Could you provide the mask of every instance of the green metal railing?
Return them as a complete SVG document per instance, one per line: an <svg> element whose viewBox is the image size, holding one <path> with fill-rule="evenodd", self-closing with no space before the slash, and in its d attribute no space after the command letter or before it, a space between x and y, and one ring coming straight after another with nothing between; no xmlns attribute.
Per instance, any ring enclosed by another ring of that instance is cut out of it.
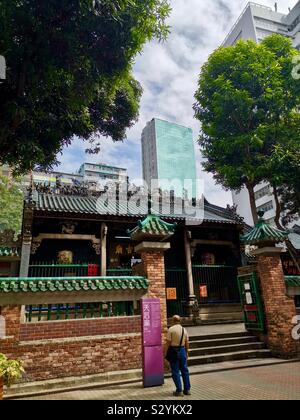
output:
<svg viewBox="0 0 300 420"><path fill-rule="evenodd" d="M167 300L167 314L169 318L176 314L182 316L186 316L186 302L188 297L188 293L187 274L185 269L176 268L172 269L166 269L166 288L176 288L177 300Z"/></svg>
<svg viewBox="0 0 300 420"><path fill-rule="evenodd" d="M29 277L83 277L88 276L88 268L89 264L71 264L59 265L55 263L51 264L47 263L36 263L29 266Z"/></svg>
<svg viewBox="0 0 300 420"><path fill-rule="evenodd" d="M193 265L193 274L195 293L200 305L207 304L231 304L240 303L240 297L237 278L238 273L236 267L232 266L211 265L207 266L203 265ZM207 297L200 296L200 286L206 286L207 290Z"/></svg>
<svg viewBox="0 0 300 420"><path fill-rule="evenodd" d="M207 266L203 265L193 265L194 290L198 301L200 305L211 304L221 304L240 303L240 298L237 280L237 268L233 266L215 265L211 265ZM182 316L186 316L186 302L188 298L188 282L186 269L182 268L174 268L172 269L166 268L166 288L176 288L177 296L176 300L167 301L167 305L168 317L178 314ZM200 296L200 286L206 286L207 293L207 297Z"/></svg>
<svg viewBox="0 0 300 420"><path fill-rule="evenodd" d="M134 301L129 301L127 302L110 302L90 303L60 304L38 305L26 305L26 322L40 322L53 321L77 319L90 319L103 318L127 316L134 316Z"/></svg>
<svg viewBox="0 0 300 420"><path fill-rule="evenodd" d="M52 263L35 263L29 266L29 277L83 277L88 276L88 267L95 264L72 264L60 265L54 262ZM132 268L109 269L107 271L107 276L132 276Z"/></svg>

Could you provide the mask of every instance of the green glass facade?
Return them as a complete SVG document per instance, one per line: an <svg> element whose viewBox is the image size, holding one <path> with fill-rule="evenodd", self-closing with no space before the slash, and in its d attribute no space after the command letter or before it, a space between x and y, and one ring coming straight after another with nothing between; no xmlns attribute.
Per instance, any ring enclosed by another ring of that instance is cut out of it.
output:
<svg viewBox="0 0 300 420"><path fill-rule="evenodd" d="M193 184L192 188L193 194L192 192L193 197L196 197L196 168L195 153L192 129L180 125L157 119L155 119L156 148L157 160L157 171L159 180L168 180L170 182L176 179L184 185L185 180L192 180ZM175 194L180 196L182 191L179 191L179 186L174 185ZM161 188L165 189L162 181ZM192 194L189 191L189 196Z"/></svg>

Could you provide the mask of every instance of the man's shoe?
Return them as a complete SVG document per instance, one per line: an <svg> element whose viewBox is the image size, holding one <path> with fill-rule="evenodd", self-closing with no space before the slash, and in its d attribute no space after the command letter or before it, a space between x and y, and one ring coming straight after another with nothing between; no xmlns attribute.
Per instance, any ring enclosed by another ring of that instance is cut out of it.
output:
<svg viewBox="0 0 300 420"><path fill-rule="evenodd" d="M178 397L183 397L183 392L179 392L175 391L173 392L173 396Z"/></svg>
<svg viewBox="0 0 300 420"><path fill-rule="evenodd" d="M182 392L184 393L184 395L190 396L191 395L191 391L189 390L187 391Z"/></svg>

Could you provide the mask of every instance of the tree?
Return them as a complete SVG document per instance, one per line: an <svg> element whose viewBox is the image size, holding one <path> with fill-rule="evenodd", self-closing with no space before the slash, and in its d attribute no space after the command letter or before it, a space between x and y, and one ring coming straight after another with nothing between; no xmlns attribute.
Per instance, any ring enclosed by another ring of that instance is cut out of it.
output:
<svg viewBox="0 0 300 420"><path fill-rule="evenodd" d="M243 186L248 189L254 223L258 220L255 200L254 187L262 181L270 179L270 169L269 160L274 150L274 146L279 143L283 144L286 139L282 138L284 124L288 126L294 121L294 110L299 106L300 96L300 83L292 78L293 62L293 57L299 54L291 45L291 41L279 35L272 35L264 40L261 44L257 44L253 41L240 41L234 46L220 48L211 55L207 63L203 66L200 76L198 89L195 95L196 101L194 106L195 116L202 124L202 128L199 141L203 154L206 159L203 166L206 171L212 173L216 181L227 189L240 190Z"/></svg>
<svg viewBox="0 0 300 420"><path fill-rule="evenodd" d="M77 136L89 142L89 152L99 152L99 145L96 140L100 135L110 137L116 142L125 139L126 129L134 124L138 118L139 102L142 92L141 85L132 77L132 67L134 58L142 49L146 41L154 38L165 39L169 29L165 22L170 10L167 0L17 0L0 0L0 55L5 56L7 67L7 79L0 87L0 163L6 163L14 167L17 172L27 172L37 164L45 169L51 167L63 146L70 144L73 136Z"/></svg>
<svg viewBox="0 0 300 420"><path fill-rule="evenodd" d="M295 120L293 126L283 127L287 140L282 144L277 144L274 148L270 161L269 160L270 165L271 181L275 191L275 196L278 201L277 210L277 218L276 223L280 226L281 221L285 226L300 217L300 117L299 113L295 113Z"/></svg>
<svg viewBox="0 0 300 420"><path fill-rule="evenodd" d="M3 176L0 176L0 231L9 229L13 230L17 233L21 232L23 209L23 194L17 183L14 182L7 177Z"/></svg>

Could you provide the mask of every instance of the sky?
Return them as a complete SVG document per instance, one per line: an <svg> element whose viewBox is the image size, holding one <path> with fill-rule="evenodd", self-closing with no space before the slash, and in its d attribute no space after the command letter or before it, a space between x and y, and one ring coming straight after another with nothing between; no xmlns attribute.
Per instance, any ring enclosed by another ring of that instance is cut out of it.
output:
<svg viewBox="0 0 300 420"><path fill-rule="evenodd" d="M199 178L204 179L204 194L209 201L217 205L224 206L232 203L231 193L216 185L211 175L203 172L201 168L201 156L197 142L200 130L200 123L194 119L193 109L194 97L201 68L211 53L220 45L248 2L244 0L170 0L172 11L168 23L171 27L171 33L166 43L160 43L153 41L145 46L143 53L137 57L134 69L134 75L141 84L144 91L141 102L139 122L127 132L127 141L114 143L109 139L102 139L101 144L101 152L97 155L85 155L86 144L80 139L75 139L70 147L63 149L63 154L57 158L61 162L59 170L70 172L75 172L84 161L95 162L101 162L127 168L131 180L142 178L141 143L141 133L147 122L154 117L168 120L189 127L193 129L196 154L196 164ZM297 0L277 0L279 13L288 13L288 7L292 7L296 4ZM274 8L275 0L258 0L257 2Z"/></svg>

